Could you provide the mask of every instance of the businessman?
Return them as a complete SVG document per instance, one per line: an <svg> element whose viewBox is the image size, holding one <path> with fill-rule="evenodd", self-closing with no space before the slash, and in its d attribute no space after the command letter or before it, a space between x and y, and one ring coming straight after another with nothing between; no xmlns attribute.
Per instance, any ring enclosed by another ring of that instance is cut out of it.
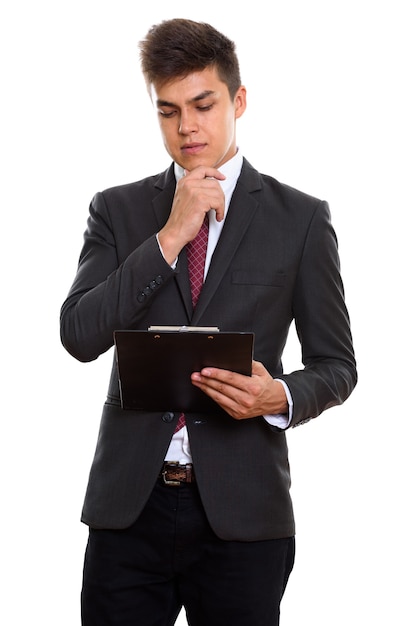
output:
<svg viewBox="0 0 418 626"><path fill-rule="evenodd" d="M98 193L93 197L76 277L61 310L61 338L66 349L80 361L91 361L113 347L113 332L118 329L147 329L151 325L217 326L222 331L250 331L255 336L252 376L209 367L191 374L191 382L215 402L216 410L203 413L178 411L167 405L162 411L122 409L116 361L112 370L81 519L89 528L82 589L82 622L84 626L173 625L183 605L190 626L275 626L279 623L280 603L294 562L295 532L285 431L319 416L324 410L345 401L356 385L356 366L340 271L336 240L327 203L285 185L255 169L237 147L236 123L246 110L246 90L242 83L234 43L209 25L176 18L152 27L140 45L141 68L159 121L163 141L172 163L160 174ZM284 373L281 360L290 325L294 319L301 345L303 370ZM204 252L204 263L195 265L193 249L197 241ZM162 374L156 385L163 389L167 382Z"/></svg>

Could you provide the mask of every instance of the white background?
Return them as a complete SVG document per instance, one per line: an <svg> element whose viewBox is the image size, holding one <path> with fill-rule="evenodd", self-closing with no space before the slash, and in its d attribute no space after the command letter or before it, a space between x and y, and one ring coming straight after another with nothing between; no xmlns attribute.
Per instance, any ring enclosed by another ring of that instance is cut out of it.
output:
<svg viewBox="0 0 418 626"><path fill-rule="evenodd" d="M343 274L359 366L359 385L345 405L288 434L297 526L297 560L282 607L283 626L417 625L417 579L416 349L416 306L417 54L417 22L412 1L314 0L260 1L242 4L215 0L206 3L129 0L17 1L3 3L0 16L1 92L1 345L3 362L1 436L1 584L0 623L7 625L76 626L79 622L79 591L87 529L78 521L108 379L110 354L91 364L79 364L64 351L59 342L59 310L74 276L91 197L101 189L162 171L170 162L162 147L156 120L144 87L137 56L137 43L152 24L173 16L209 21L236 41L249 108L238 124L239 145L256 168L329 202L339 240ZM293 338L285 360L286 370L299 366L298 351Z"/></svg>

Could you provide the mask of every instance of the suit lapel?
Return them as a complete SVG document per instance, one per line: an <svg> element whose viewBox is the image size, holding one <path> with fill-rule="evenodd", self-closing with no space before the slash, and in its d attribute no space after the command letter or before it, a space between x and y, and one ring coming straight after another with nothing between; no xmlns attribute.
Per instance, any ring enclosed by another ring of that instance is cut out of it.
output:
<svg viewBox="0 0 418 626"><path fill-rule="evenodd" d="M175 188L174 166L172 164L167 170L157 177L154 187L160 190L160 193L153 198L152 204L159 231L167 221L170 214Z"/></svg>
<svg viewBox="0 0 418 626"><path fill-rule="evenodd" d="M180 254L178 260L177 267L179 271L175 277L182 299L188 315L189 321L191 321L194 312L193 309L190 284L189 277L187 255L186 250L184 247Z"/></svg>
<svg viewBox="0 0 418 626"><path fill-rule="evenodd" d="M258 173L244 160L243 171L238 180L218 243L214 251L209 269L193 317L193 323L197 324L209 303L214 296L219 285L229 267L236 252L256 213L259 202L253 192L260 189L260 179Z"/></svg>

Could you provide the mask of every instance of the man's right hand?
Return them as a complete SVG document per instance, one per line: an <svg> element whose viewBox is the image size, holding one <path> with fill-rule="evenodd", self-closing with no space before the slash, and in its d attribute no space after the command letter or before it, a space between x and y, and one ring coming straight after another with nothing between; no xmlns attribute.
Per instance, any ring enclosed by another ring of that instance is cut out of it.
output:
<svg viewBox="0 0 418 626"><path fill-rule="evenodd" d="M190 172L186 171L184 177L178 181L169 218L158 235L159 243L167 263L172 264L178 256L182 248L190 241L194 239L199 231L206 214L211 208L215 211L217 221L223 221L225 205L223 191L218 181L226 179L224 175L216 169L204 166L200 166Z"/></svg>

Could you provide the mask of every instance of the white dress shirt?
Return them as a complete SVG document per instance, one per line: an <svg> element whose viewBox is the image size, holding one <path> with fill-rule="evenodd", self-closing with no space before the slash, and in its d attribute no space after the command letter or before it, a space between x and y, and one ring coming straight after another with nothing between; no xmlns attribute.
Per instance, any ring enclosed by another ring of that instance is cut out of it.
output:
<svg viewBox="0 0 418 626"><path fill-rule="evenodd" d="M225 195L225 207L224 218L220 223L216 219L216 214L214 210L210 210L208 214L209 220L209 227L208 244L205 265L204 277L206 277L213 253L221 233L227 213L232 195L242 168L243 157L239 149L233 157L218 169L226 178L223 180L218 181ZM174 434L167 452L166 461L177 461L182 464L191 463L192 459L188 435L186 426ZM283 428L287 427L291 420L293 403L289 389L284 381L278 381L283 385L287 397L289 408L289 415L265 415L264 418L271 424ZM174 165L175 176L177 181L184 176L184 169L177 164ZM173 265L175 268L176 262Z"/></svg>

